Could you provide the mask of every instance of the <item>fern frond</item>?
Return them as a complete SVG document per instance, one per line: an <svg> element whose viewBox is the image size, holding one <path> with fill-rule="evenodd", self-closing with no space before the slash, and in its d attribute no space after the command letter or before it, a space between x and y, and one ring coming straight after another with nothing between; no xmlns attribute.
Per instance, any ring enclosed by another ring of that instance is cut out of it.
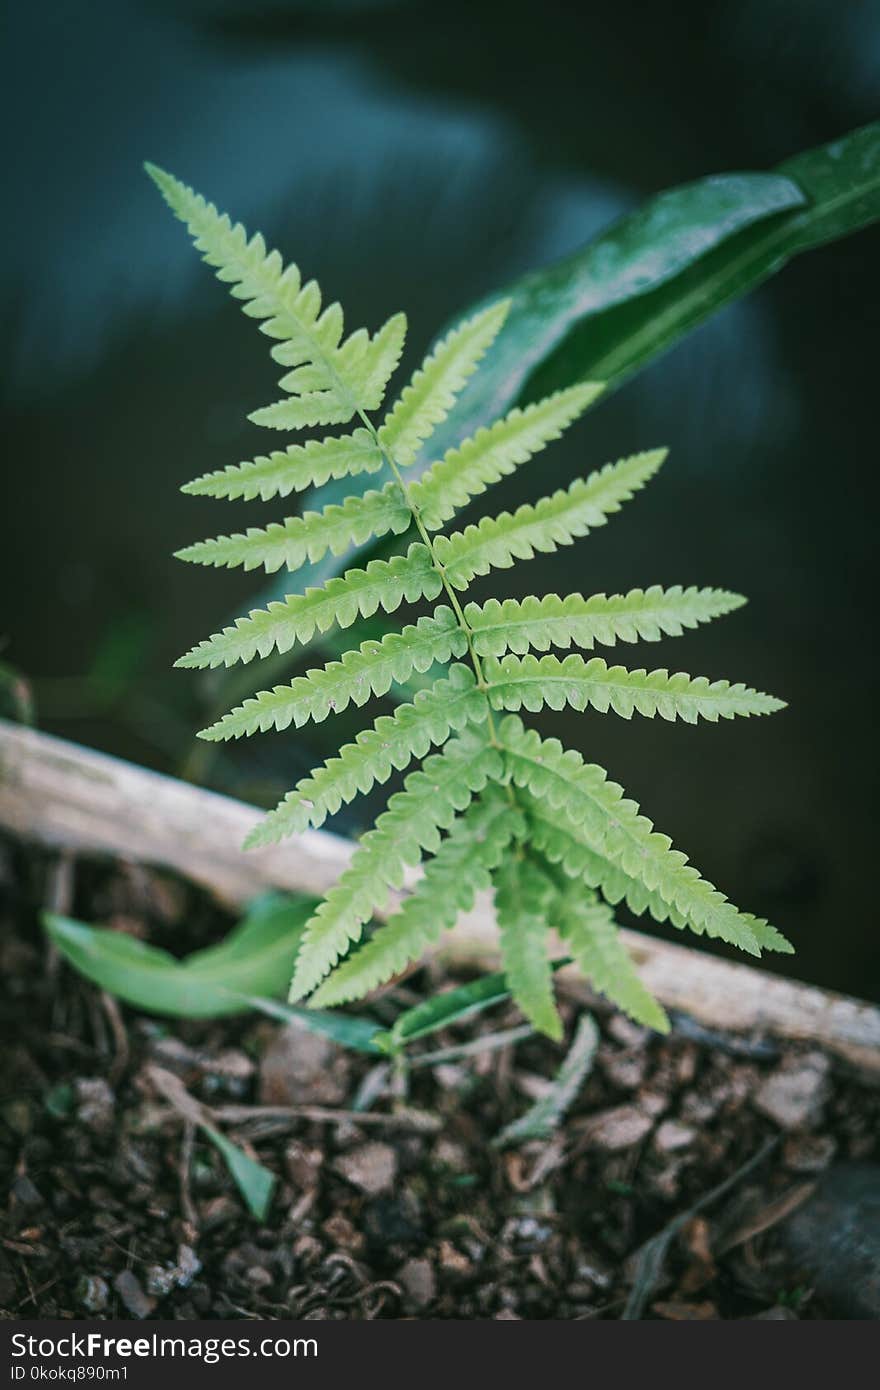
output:
<svg viewBox="0 0 880 1390"><path fill-rule="evenodd" d="M330 504L320 512L310 511L264 528L248 528L247 532L214 538L188 546L176 553L176 558L214 567L242 567L247 570L263 567L269 574L285 567L293 572L307 560L318 561L329 551L337 555L374 537L405 532L412 522L411 511L396 481L391 481L382 489L348 497L342 504Z"/></svg>
<svg viewBox="0 0 880 1390"><path fill-rule="evenodd" d="M383 465L382 454L370 433L363 427L350 434L309 441L245 462L208 473L183 486L181 490L187 495L205 495L218 498L268 501L275 496L286 497L292 492L321 486L329 480L378 471Z"/></svg>
<svg viewBox="0 0 880 1390"><path fill-rule="evenodd" d="M410 487L410 496L427 530L438 530L474 497L527 461L563 432L601 393L602 385L595 383L582 383L552 395L523 409L517 408L488 428L482 428L456 448L451 449Z"/></svg>
<svg viewBox="0 0 880 1390"><path fill-rule="evenodd" d="M502 966L514 1000L536 1029L557 1041L562 1037L562 1023L555 1004L552 969L548 953L547 915L553 896L553 884L536 864L510 854L495 874L495 906L500 935Z"/></svg>
<svg viewBox="0 0 880 1390"><path fill-rule="evenodd" d="M421 955L446 930L452 927L460 913L471 910L477 892L490 887L490 872L497 867L513 839L522 837L525 821L500 790L490 788L458 818L400 911L379 927L367 943L344 961L324 980L310 1002L316 1007L333 1006L361 997L393 978Z"/></svg>
<svg viewBox="0 0 880 1390"><path fill-rule="evenodd" d="M523 656L530 648L546 652L550 647L591 649L596 642L609 647L619 641L659 640L665 636L679 636L686 629L736 610L747 601L740 595L718 589L674 586L664 590L660 585L616 595L595 594L586 598L577 593L503 600L489 599L485 604L467 603L463 613L473 633L477 655L501 657L508 650Z"/></svg>
<svg viewBox="0 0 880 1390"><path fill-rule="evenodd" d="M570 486L542 499L535 504L523 504L515 513L503 512L448 536L440 535L433 541L436 558L445 568L448 580L457 590L465 589L476 575L486 574L493 567L510 568L517 559L530 559L536 552L552 552L606 523L609 515L613 513L651 478L666 457L666 450L655 450L638 454L606 466L586 479L577 479Z"/></svg>
<svg viewBox="0 0 880 1390"><path fill-rule="evenodd" d="M458 394L497 335L509 311L510 301L506 300L492 305L462 323L448 334L429 355L405 388L379 430L379 441L399 466L406 466L414 462L422 444L446 417Z"/></svg>
<svg viewBox="0 0 880 1390"><path fill-rule="evenodd" d="M526 730L517 716L508 716L501 724L499 734L509 774L516 785L526 787L537 799L545 799L553 809L566 808L569 818L581 824L598 852L674 906L693 931L722 939L754 955L760 955L760 946L750 922L712 885L704 880L681 852L673 849L670 839L656 831L634 802L625 798L622 788L609 780L604 770L596 765L586 765L578 752L564 749L556 739L542 740L535 730Z"/></svg>
<svg viewBox="0 0 880 1390"><path fill-rule="evenodd" d="M560 894L556 908L558 930L575 964L596 990L638 1022L664 1034L669 1031L669 1020L663 1008L642 982L622 941L610 907L595 896L585 895L580 885L571 885Z"/></svg>
<svg viewBox="0 0 880 1390"><path fill-rule="evenodd" d="M247 315L261 321L261 330L277 342L272 354L278 362L295 369L282 382L283 389L298 393L296 398L278 404L289 408L282 425L277 406L255 412L251 419L284 428L348 422L358 410L377 409L402 348L406 325L404 315L397 315L372 338L362 329L343 341L343 312L337 303L322 310L322 294L315 280L304 283L296 265L285 267L278 251L269 251L261 234L249 238L242 224L233 224L230 218L167 172L148 164L147 169L174 213L186 225L204 259L244 305Z"/></svg>
<svg viewBox="0 0 880 1390"><path fill-rule="evenodd" d="M361 934L363 925L387 899L389 889L401 887L406 866L418 864L422 851L436 853L441 841L440 830L446 830L490 779L497 779L503 769L499 752L473 731L467 729L426 760L422 768L407 775L403 790L391 797L387 810L378 817L374 828L363 837L345 873L320 904L303 932L290 993L291 1002L309 994Z"/></svg>
<svg viewBox="0 0 880 1390"><path fill-rule="evenodd" d="M300 594L292 594L261 609L256 610L198 644L175 663L178 667L205 668L251 661L256 655L265 657L275 650L283 654L298 643L308 643L316 632L322 633L335 625L343 629L351 626L359 617L368 618L381 609L390 614L404 602L413 603L423 598L434 600L443 587L427 548L419 542L414 542L404 555L396 555L388 560L373 560L364 568L354 568Z"/></svg>
<svg viewBox="0 0 880 1390"><path fill-rule="evenodd" d="M339 753L298 783L247 837L245 849L269 844L310 827L316 828L359 794L366 794L375 785L385 783L395 770L403 771L414 758L423 758L432 746L440 746L450 733L485 720L488 707L483 693L477 689L475 677L468 666L452 665L446 678L417 693L411 703L399 705L392 715L380 715L372 727L359 733L354 742L342 746Z"/></svg>
<svg viewBox="0 0 880 1390"><path fill-rule="evenodd" d="M450 608L441 606L433 616L426 616L396 632L389 633L380 641L368 640L336 660L294 678L289 684L280 685L251 697L198 735L209 741L224 741L275 728L280 732L292 725L297 729L310 720L321 723L331 713L339 713L352 703L359 707L373 697L385 695L393 683L406 680L413 671L425 671L437 661L445 662L466 652L466 638Z"/></svg>
<svg viewBox="0 0 880 1390"><path fill-rule="evenodd" d="M650 718L657 714L670 722L678 718L694 725L700 717L716 723L717 719L771 713L784 707L784 701L726 680L709 681L706 677L692 677L684 673L669 674L666 670L629 670L621 666L609 667L600 656L587 661L573 652L561 660L555 655L487 657L484 670L493 709L514 711L524 708L534 712L546 706L558 710L568 705L580 712L590 706L603 713L610 709L622 717L631 718L634 712Z"/></svg>

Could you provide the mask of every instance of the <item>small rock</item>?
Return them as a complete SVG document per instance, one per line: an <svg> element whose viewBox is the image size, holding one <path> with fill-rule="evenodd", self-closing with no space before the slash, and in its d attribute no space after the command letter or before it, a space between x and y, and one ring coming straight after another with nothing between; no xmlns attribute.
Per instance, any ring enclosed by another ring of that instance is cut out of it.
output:
<svg viewBox="0 0 880 1390"><path fill-rule="evenodd" d="M770 1074L758 1089L753 1098L754 1107L784 1130L791 1131L811 1127L819 1120L823 1106L828 1097L830 1088L828 1080L829 1060L823 1053L811 1053L784 1063Z"/></svg>
<svg viewBox="0 0 880 1390"><path fill-rule="evenodd" d="M363 1215L363 1225L370 1247L376 1250L384 1250L388 1245L411 1246L423 1239L423 1224L418 1200L408 1190L397 1193L378 1196L367 1205Z"/></svg>
<svg viewBox="0 0 880 1390"><path fill-rule="evenodd" d="M464 1255L447 1238L440 1241L438 1252L440 1264L445 1273L455 1280L465 1279L473 1272L473 1266L470 1260Z"/></svg>
<svg viewBox="0 0 880 1390"><path fill-rule="evenodd" d="M460 1143L445 1137L439 1137L434 1145L432 1155L432 1159L437 1166L450 1170L455 1173L461 1173L467 1170L469 1163L467 1151Z"/></svg>
<svg viewBox="0 0 880 1390"><path fill-rule="evenodd" d="M607 1030L610 1035L625 1048L636 1048L644 1045L650 1035L650 1030L645 1027L636 1024L623 1014L615 1012L608 1021Z"/></svg>
<svg viewBox="0 0 880 1390"><path fill-rule="evenodd" d="M108 1135L113 1128L115 1105L115 1095L104 1078L79 1078L74 1085L78 1102L77 1115L79 1122L99 1135Z"/></svg>
<svg viewBox="0 0 880 1390"><path fill-rule="evenodd" d="M420 1309L430 1304L436 1296L436 1281L433 1266L428 1259L409 1259L398 1271L396 1277L408 1294L413 1304Z"/></svg>
<svg viewBox="0 0 880 1390"><path fill-rule="evenodd" d="M145 1278L147 1293L158 1299L166 1297L176 1286L175 1270L173 1266L165 1266L154 1264L147 1268Z"/></svg>
<svg viewBox="0 0 880 1390"><path fill-rule="evenodd" d="M635 1051L617 1051L600 1053L599 1060L601 1068L611 1084L620 1090L634 1090L644 1082L647 1065L647 1055L643 1049Z"/></svg>
<svg viewBox="0 0 880 1390"><path fill-rule="evenodd" d="M364 1237L342 1213L336 1212L329 1217L322 1225L321 1230L334 1247L343 1249L353 1253L359 1253L364 1247Z"/></svg>
<svg viewBox="0 0 880 1390"><path fill-rule="evenodd" d="M823 1171L834 1157L837 1146L835 1139L830 1135L799 1134L790 1136L785 1143L783 1151L783 1158L785 1165L789 1170L799 1173L814 1173Z"/></svg>
<svg viewBox="0 0 880 1390"><path fill-rule="evenodd" d="M349 1061L336 1045L323 1036L308 1032L294 1024L278 1029L260 1062L259 1093L261 1103L268 1105L291 1105L317 1104L331 1106L340 1105L347 1093Z"/></svg>
<svg viewBox="0 0 880 1390"><path fill-rule="evenodd" d="M109 1287L103 1278L94 1275L92 1276L83 1276L78 1283L76 1292L79 1301L85 1309L87 1313L96 1314L100 1312L106 1307L109 1297Z"/></svg>
<svg viewBox="0 0 880 1390"><path fill-rule="evenodd" d="M397 1154L390 1145L379 1142L368 1142L338 1158L333 1165L336 1172L355 1187L372 1196L388 1191L393 1185L397 1170Z"/></svg>
<svg viewBox="0 0 880 1390"><path fill-rule="evenodd" d="M123 1270L114 1278L114 1287L126 1308L133 1318L142 1319L148 1316L156 1308L156 1299L147 1295L133 1272L129 1270Z"/></svg>
<svg viewBox="0 0 880 1390"><path fill-rule="evenodd" d="M186 1244L179 1246L176 1271L178 1287L187 1288L202 1269L202 1264L192 1247Z"/></svg>
<svg viewBox="0 0 880 1390"><path fill-rule="evenodd" d="M243 1277L249 1286L256 1291L268 1288L273 1284L274 1278L272 1274L268 1269L261 1265L255 1265L248 1268L245 1272Z"/></svg>
<svg viewBox="0 0 880 1390"><path fill-rule="evenodd" d="M698 1125L704 1125L715 1118L723 1102L723 1098L719 1093L709 1094L693 1089L686 1092L681 1100L680 1111L683 1120Z"/></svg>
<svg viewBox="0 0 880 1390"><path fill-rule="evenodd" d="M586 1128L586 1137L592 1146L610 1152L616 1152L633 1147L644 1139L652 1128L653 1120L635 1105L622 1105L594 1115Z"/></svg>
<svg viewBox="0 0 880 1390"><path fill-rule="evenodd" d="M667 1095L659 1091L645 1090L638 1095L638 1108L648 1116L654 1119L668 1109L669 1099Z"/></svg>
<svg viewBox="0 0 880 1390"><path fill-rule="evenodd" d="M652 1309L661 1319L676 1321L696 1321L717 1320L719 1316L716 1306L708 1301L697 1303L673 1300L653 1303Z"/></svg>
<svg viewBox="0 0 880 1390"><path fill-rule="evenodd" d="M780 1226L781 1239L793 1260L799 1280L807 1282L825 1299L834 1314L844 1319L880 1320L880 1165L871 1163L841 1163L830 1167L820 1179L813 1195Z"/></svg>
<svg viewBox="0 0 880 1390"><path fill-rule="evenodd" d="M27 1174L21 1173L15 1177L10 1190L10 1197L17 1206L25 1208L34 1208L43 1204L43 1198L33 1182Z"/></svg>
<svg viewBox="0 0 880 1390"><path fill-rule="evenodd" d="M654 1135L653 1143L658 1152L668 1154L687 1148L694 1142L697 1136L697 1131L691 1127L670 1119L662 1122Z"/></svg>
<svg viewBox="0 0 880 1390"><path fill-rule="evenodd" d="M581 1259L576 1266L575 1273L577 1279L583 1281L590 1286L591 1291L597 1289L604 1290L610 1287L614 1278L614 1271L609 1265L595 1255L590 1255L585 1259Z"/></svg>
<svg viewBox="0 0 880 1390"><path fill-rule="evenodd" d="M284 1157L286 1171L293 1185L302 1191L310 1191L316 1187L320 1178L320 1172L325 1155L321 1149L309 1146L298 1140L293 1140L286 1147Z"/></svg>

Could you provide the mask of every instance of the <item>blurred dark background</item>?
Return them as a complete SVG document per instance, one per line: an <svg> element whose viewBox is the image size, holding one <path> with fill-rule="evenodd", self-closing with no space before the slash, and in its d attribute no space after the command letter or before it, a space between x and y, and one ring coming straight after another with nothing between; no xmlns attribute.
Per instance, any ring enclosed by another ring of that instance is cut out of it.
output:
<svg viewBox="0 0 880 1390"><path fill-rule="evenodd" d="M168 669L174 657L245 606L261 577L181 566L170 552L193 539L270 519L269 508L182 498L179 483L266 447L245 413L273 397L276 376L261 338L230 304L140 170L145 157L166 166L275 241L344 302L350 322L373 325L400 306L411 316L410 362L454 311L520 273L568 252L657 190L716 171L760 169L877 117L880 7L874 0L678 0L677 5L369 2L257 4L227 0L117 0L8 7L4 81L7 207L0 284L5 314L3 389L8 443L0 552L0 662L28 677L41 727L164 769L197 773L226 790L272 802L340 732L253 741L208 763L193 757L193 734L218 694L210 679ZM768 916L794 939L799 955L779 967L828 986L880 997L873 885L876 680L874 570L877 341L880 337L880 233L873 230L798 260L757 293L723 312L596 410L534 475L525 470L498 498L506 506L628 451L665 442L673 452L659 480L606 529L580 546L496 577L500 592L619 589L650 582L723 585L749 594L748 608L680 641L641 649L641 661L743 680L791 702L784 715L717 728L553 715L542 722L609 768L706 873L744 907ZM353 831L373 808L357 806L337 828Z"/></svg>

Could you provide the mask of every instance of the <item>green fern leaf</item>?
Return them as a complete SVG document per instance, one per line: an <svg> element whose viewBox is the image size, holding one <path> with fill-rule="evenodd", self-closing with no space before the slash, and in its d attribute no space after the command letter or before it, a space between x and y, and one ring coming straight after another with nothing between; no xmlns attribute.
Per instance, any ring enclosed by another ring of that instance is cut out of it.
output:
<svg viewBox="0 0 880 1390"><path fill-rule="evenodd" d="M502 301L492 305L461 324L447 335L431 353L406 387L379 430L380 443L400 467L414 463L421 446L454 405L456 397L497 335L508 313L511 301Z"/></svg>
<svg viewBox="0 0 880 1390"><path fill-rule="evenodd" d="M394 770L403 771L414 758L424 758L431 747L441 745L450 733L486 719L488 707L483 693L476 688L476 679L468 666L452 665L448 677L417 693L412 703L399 705L393 715L381 715L372 727L359 733L355 741L342 746L339 753L299 783L249 835L245 849L275 842L288 835L318 826L357 795L368 793L374 785L386 782Z"/></svg>
<svg viewBox="0 0 880 1390"><path fill-rule="evenodd" d="M410 896L404 902L401 910L375 932L369 941L341 964L326 978L310 1001L314 1007L335 1006L363 996L397 975L454 924L459 914L472 908L476 893L490 887L490 871L496 868L514 838L521 838L525 826L522 814L512 807L502 792L489 789L454 824Z"/></svg>
<svg viewBox="0 0 880 1390"><path fill-rule="evenodd" d="M666 457L666 450L655 450L635 455L606 466L586 479L577 479L569 487L542 499L534 505L524 504L514 513L504 512L449 536L441 535L434 540L435 557L445 567L447 579L456 589L465 590L475 576L485 574L493 567L510 568L517 559L531 559L535 552L552 552L606 523L608 516L613 513L651 478Z"/></svg>
<svg viewBox="0 0 880 1390"><path fill-rule="evenodd" d="M338 303L322 310L322 294L315 280L304 284L295 264L285 269L279 252L268 250L261 234L249 238L245 229L167 172L148 164L147 170L177 217L185 223L205 261L215 268L218 278L230 285L234 296L243 301L247 315L261 321L262 331L277 342L272 354L279 363L296 369L281 382L284 389L299 392L297 399L282 403L291 408L285 428L347 422L359 410L377 409L386 383L401 353L406 324L403 315L396 315L372 340L362 329L343 342L343 315ZM264 423L278 424L275 406L250 417L270 416Z"/></svg>
<svg viewBox="0 0 880 1390"><path fill-rule="evenodd" d="M407 323L405 314L399 313L391 317L374 336L368 338L363 351L355 350L355 334L342 348L340 354L343 376L351 378L361 411L370 412L378 410L382 405L388 383L399 363L406 337Z"/></svg>
<svg viewBox="0 0 880 1390"><path fill-rule="evenodd" d="M547 915L553 896L553 884L535 864L511 854L495 874L495 904L500 936L502 963L507 982L516 1003L535 1028L557 1042L562 1036L562 1024L554 1000L552 969L548 954Z"/></svg>
<svg viewBox="0 0 880 1390"><path fill-rule="evenodd" d="M515 784L526 787L537 798L546 799L553 808L566 807L570 818L580 822L598 851L674 906L693 931L726 940L753 955L760 955L760 945L749 921L715 887L704 880L681 852L673 849L669 838L655 831L650 821L639 813L637 804L625 798L621 788L608 780L605 770L595 765L586 765L578 752L563 749L556 739L542 740L534 730L526 730L519 719L511 715L502 722L500 735L508 770Z"/></svg>
<svg viewBox="0 0 880 1390"><path fill-rule="evenodd" d="M405 680L414 671L425 671L437 661L445 662L466 652L466 638L450 608L440 607L433 616L426 616L401 631L388 633L381 641L369 640L321 668L315 668L285 684L251 697L198 735L209 741L223 741L275 728L280 732L292 725L297 728L309 721L322 722L331 713L341 713L351 702L360 707L373 697L386 694L393 682Z"/></svg>
<svg viewBox="0 0 880 1390"><path fill-rule="evenodd" d="M436 853L441 841L440 831L447 829L488 781L499 777L502 767L500 753L477 734L467 729L426 760L422 768L408 775L402 791L395 794L371 831L364 835L345 873L324 899L304 929L289 997L293 1002L310 993L360 935L364 923L386 902L389 889L401 888L406 865L418 865L422 851Z"/></svg>
<svg viewBox="0 0 880 1390"><path fill-rule="evenodd" d="M316 632L323 633L335 625L348 628L360 617L368 618L381 609L390 614L404 602L412 603L422 598L435 599L441 591L442 583L425 545L415 542L404 555L393 556L390 560L373 560L364 568L354 568L329 580L324 586L308 588L303 594L292 594L262 610L256 610L200 643L177 661L176 666L191 668L212 668L250 661L256 656L266 657L275 650L282 654L297 644L309 642Z"/></svg>
<svg viewBox="0 0 880 1390"><path fill-rule="evenodd" d="M286 497L292 492L321 486L329 480L378 471L383 465L382 454L370 433L363 427L350 434L309 441L245 462L206 474L183 486L182 491L190 495L205 495L219 498L252 500L258 497L265 502L276 496Z"/></svg>
<svg viewBox="0 0 880 1390"><path fill-rule="evenodd" d="M741 685L722 680L711 682L705 677L692 677L682 673L670 674L664 670L628 670L621 666L610 667L599 656L586 661L574 652L562 660L550 654L539 658L532 655L485 659L484 672L493 709L538 711L546 705L557 710L570 706L580 711L590 706L605 714L609 709L627 719L636 713L650 718L657 714L670 722L678 718L692 724L703 718L714 722L721 718L771 713L784 707L784 702Z"/></svg>
<svg viewBox="0 0 880 1390"><path fill-rule="evenodd" d="M369 537L403 533L412 523L411 511L396 481L391 481L382 489L348 497L342 504L331 504L319 512L311 511L264 528L249 528L247 532L218 537L194 544L176 553L177 558L199 564L230 568L240 566L247 570L263 567L269 574L285 567L293 572L307 560L318 561L328 552L339 555L353 545L363 544Z"/></svg>
<svg viewBox="0 0 880 1390"><path fill-rule="evenodd" d="M410 487L410 496L427 530L438 530L474 497L527 461L563 432L601 393L601 384L585 383L558 392L524 409L517 408L488 428L483 428L456 448L450 450Z"/></svg>
<svg viewBox="0 0 880 1390"><path fill-rule="evenodd" d="M680 930L688 927L687 917L657 891L650 890L643 881L628 874L594 847L598 837L595 831L591 834L569 815L565 805L554 807L546 800L538 799L526 790L520 789L517 795L522 799L529 818L530 842L550 863L560 865L569 876L578 879L592 889L600 888L607 901L614 906L623 900L635 915L640 916L646 911L660 924L668 922Z"/></svg>
<svg viewBox="0 0 880 1390"><path fill-rule="evenodd" d="M622 941L610 907L595 896L587 896L580 885L571 885L560 895L556 909L560 935L579 970L597 990L636 1021L662 1033L669 1032L669 1020L663 1008L643 984Z"/></svg>
<svg viewBox="0 0 880 1390"><path fill-rule="evenodd" d="M550 647L591 649L596 642L610 647L617 642L656 641L665 636L679 636L686 629L736 610L747 600L725 590L653 586L647 590L636 589L622 595L595 594L587 598L575 592L563 598L553 593L541 598L531 596L524 599L489 600L483 605L468 603L464 611L478 655L499 657L509 650L522 656L531 648L546 652Z"/></svg>

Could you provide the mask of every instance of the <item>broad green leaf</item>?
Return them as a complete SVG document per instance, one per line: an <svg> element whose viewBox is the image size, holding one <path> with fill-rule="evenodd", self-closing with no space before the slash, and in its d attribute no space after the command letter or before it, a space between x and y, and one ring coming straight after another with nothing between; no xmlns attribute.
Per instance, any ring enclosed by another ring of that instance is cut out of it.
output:
<svg viewBox="0 0 880 1390"><path fill-rule="evenodd" d="M499 291L511 299L511 311L477 377L470 383L431 444L435 454L509 407L586 380L604 381L610 391L736 297L749 292L798 253L854 231L880 218L880 122L782 163L774 173L715 175L659 194L634 213L618 221L580 251Z"/></svg>
<svg viewBox="0 0 880 1390"><path fill-rule="evenodd" d="M385 1050L378 1041L384 1035L380 1025L370 1018L333 1011L299 1007L267 998L243 997L243 1002L256 1010L285 1023L294 1023L308 1031L323 1035L343 1047L370 1054L384 1054Z"/></svg>
<svg viewBox="0 0 880 1390"><path fill-rule="evenodd" d="M241 924L222 943L179 960L167 952L112 929L95 928L53 913L44 913L42 921L51 940L70 964L94 984L136 1007L153 1013L192 1018L218 1016L246 1011L251 1005L241 996L283 994L304 925L315 905L312 899L269 896L258 901Z"/></svg>
<svg viewBox="0 0 880 1390"><path fill-rule="evenodd" d="M229 1140L217 1128L203 1123L201 1127L221 1154L253 1217L262 1222L267 1214L276 1180L275 1175Z"/></svg>
<svg viewBox="0 0 880 1390"><path fill-rule="evenodd" d="M880 123L873 123L825 146L799 154L770 172L711 175L691 184L661 192L565 259L533 272L487 298L487 303L504 294L512 301L507 320L482 363L412 469L415 477L435 458L515 405L586 380L605 381L612 390L728 303L756 287L798 253L856 231L880 218ZM260 594L260 603L320 581L376 549L370 544L320 566L320 577L306 565L292 582L274 583ZM322 506L352 489L350 479L320 490L316 499ZM470 306L460 317L469 317L479 306Z"/></svg>
<svg viewBox="0 0 880 1390"><path fill-rule="evenodd" d="M503 971L482 976L467 984L436 995L407 1010L398 1017L391 1031L377 1036L376 1040L386 1051L393 1051L429 1034L459 1022L510 998L511 992ZM569 963L568 957L552 961L552 969L556 970Z"/></svg>

